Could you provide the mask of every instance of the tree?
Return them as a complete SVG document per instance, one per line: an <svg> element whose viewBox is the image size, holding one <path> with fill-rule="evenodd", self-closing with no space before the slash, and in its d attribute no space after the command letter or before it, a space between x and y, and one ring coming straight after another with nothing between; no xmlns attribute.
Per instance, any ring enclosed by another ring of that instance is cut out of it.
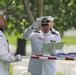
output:
<svg viewBox="0 0 76 75"><path fill-rule="evenodd" d="M0 9L4 9L5 15L7 16L6 20L7 24L8 31L7 29L8 34L15 34L17 37L17 53L15 54L21 53L19 54L24 55L25 53L25 45L26 43L24 39L22 39L22 34L25 29L26 28L30 25L29 24L26 13L24 10L23 4L21 0L12 0L6 1L8 0L2 0L0 3L1 6ZM12 39L12 38L11 37L11 39Z"/></svg>
<svg viewBox="0 0 76 75"><path fill-rule="evenodd" d="M75 19L76 13L75 15L76 11L75 12L76 8L76 1L74 0L57 0L59 1L55 0L54 1L52 0L43 0L43 5L42 3L43 7L43 15L45 16L49 16L50 15L54 17L55 19L55 23L54 28L58 30L61 34L62 35L63 35L63 31L65 31L71 28L72 27L76 28L75 23L76 25L76 17ZM39 0L35 1L37 0L30 0L32 11L33 16L36 18L38 17L38 14L35 12L39 12L37 10L38 1L41 1Z"/></svg>
<svg viewBox="0 0 76 75"><path fill-rule="evenodd" d="M71 27L75 27L76 29L75 23L76 25L76 17L75 19L76 13L75 15L76 11L75 12L76 8L76 1L74 0L57 0L59 1L55 0L54 1L52 0L44 0L44 6L43 11L44 9L44 15L53 15L51 16L55 17L55 27L61 34L62 35L63 35L63 31L65 31L71 28Z"/></svg>
<svg viewBox="0 0 76 75"><path fill-rule="evenodd" d="M50 15L54 17L55 17L55 28L62 34L63 34L63 30L64 31L71 28L71 27L75 27L76 29L76 17L75 19L76 13L75 15L76 11L75 12L76 8L76 1L74 0L53 0L55 1L51 0L1 0L0 3L0 9L4 10L5 13L7 17L6 22L7 20L7 26L8 30L7 30L9 34L13 34L12 33L16 35L17 37L18 42L18 46L17 51L20 51L17 53L22 53L23 56L24 54L25 49L24 45L25 47L25 42L22 38L22 34L23 32L34 20L35 19L40 16L44 15L46 16ZM23 41L24 43L21 42ZM42 9L43 7L43 11Z"/></svg>
<svg viewBox="0 0 76 75"><path fill-rule="evenodd" d="M24 5L24 7L27 13L27 16L29 20L29 21L31 25L34 21L34 16L33 18L32 13L29 5L29 1L27 0L22 0Z"/></svg>
<svg viewBox="0 0 76 75"><path fill-rule="evenodd" d="M43 0L37 0L37 9L38 17L43 16Z"/></svg>

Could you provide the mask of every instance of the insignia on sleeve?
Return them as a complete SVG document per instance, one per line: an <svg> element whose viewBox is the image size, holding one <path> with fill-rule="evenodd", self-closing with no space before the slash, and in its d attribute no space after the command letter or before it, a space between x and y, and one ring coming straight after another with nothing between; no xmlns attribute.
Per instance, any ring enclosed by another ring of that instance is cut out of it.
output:
<svg viewBox="0 0 76 75"><path fill-rule="evenodd" d="M58 32L57 31L53 32L55 31L51 31L52 34L54 34L58 35Z"/></svg>
<svg viewBox="0 0 76 75"><path fill-rule="evenodd" d="M59 34L59 32L55 30L52 30L51 28L51 33L57 35Z"/></svg>
<svg viewBox="0 0 76 75"><path fill-rule="evenodd" d="M36 30L33 31L36 33L40 33L40 31Z"/></svg>

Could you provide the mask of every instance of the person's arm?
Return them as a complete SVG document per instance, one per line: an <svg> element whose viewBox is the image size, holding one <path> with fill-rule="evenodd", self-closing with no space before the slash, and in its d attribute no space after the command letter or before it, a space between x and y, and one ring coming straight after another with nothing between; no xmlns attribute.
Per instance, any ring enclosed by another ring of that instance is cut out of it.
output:
<svg viewBox="0 0 76 75"><path fill-rule="evenodd" d="M32 25L25 30L23 34L23 38L26 40L30 40L31 39L33 34L33 30L37 28L41 25L41 21L35 21Z"/></svg>
<svg viewBox="0 0 76 75"><path fill-rule="evenodd" d="M23 33L23 35L22 35L25 40L30 40L32 36L33 32L33 28L31 26L27 28Z"/></svg>
<svg viewBox="0 0 76 75"><path fill-rule="evenodd" d="M12 55L8 52L6 43L3 38L4 37L0 37L0 61L4 61L10 63L11 62L18 61L22 59L21 56L21 55L14 56Z"/></svg>

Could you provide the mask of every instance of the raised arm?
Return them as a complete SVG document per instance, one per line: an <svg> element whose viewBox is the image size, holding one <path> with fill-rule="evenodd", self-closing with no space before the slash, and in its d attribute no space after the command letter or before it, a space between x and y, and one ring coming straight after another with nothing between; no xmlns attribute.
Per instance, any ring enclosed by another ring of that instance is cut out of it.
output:
<svg viewBox="0 0 76 75"><path fill-rule="evenodd" d="M41 25L41 21L35 21L34 23L23 32L23 38L26 40L30 40L30 38L31 40L33 33L34 35L33 30L37 28Z"/></svg>

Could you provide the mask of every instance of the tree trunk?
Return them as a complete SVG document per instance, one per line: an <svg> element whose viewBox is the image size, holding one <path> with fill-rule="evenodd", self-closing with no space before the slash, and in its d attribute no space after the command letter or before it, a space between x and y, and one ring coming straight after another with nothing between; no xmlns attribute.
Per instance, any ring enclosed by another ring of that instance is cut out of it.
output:
<svg viewBox="0 0 76 75"><path fill-rule="evenodd" d="M26 50L25 46L26 48L26 41L23 39L18 38L17 41L17 47L16 56L17 54L26 55L25 48Z"/></svg>
<svg viewBox="0 0 76 75"><path fill-rule="evenodd" d="M28 19L31 25L34 21L34 18L31 12L31 10L29 4L29 0L22 0L23 2L24 8L27 14ZM26 48L26 43L25 46Z"/></svg>
<svg viewBox="0 0 76 75"><path fill-rule="evenodd" d="M43 16L43 9L42 11L43 7L43 0L37 0L37 7L38 17Z"/></svg>
<svg viewBox="0 0 76 75"><path fill-rule="evenodd" d="M63 29L61 33L62 34L60 34L62 38L64 37L63 34Z"/></svg>
<svg viewBox="0 0 76 75"><path fill-rule="evenodd" d="M32 15L31 10L29 4L29 0L21 0L23 1L24 9L26 10L27 16L29 20L29 21L31 25L34 21L34 17Z"/></svg>

